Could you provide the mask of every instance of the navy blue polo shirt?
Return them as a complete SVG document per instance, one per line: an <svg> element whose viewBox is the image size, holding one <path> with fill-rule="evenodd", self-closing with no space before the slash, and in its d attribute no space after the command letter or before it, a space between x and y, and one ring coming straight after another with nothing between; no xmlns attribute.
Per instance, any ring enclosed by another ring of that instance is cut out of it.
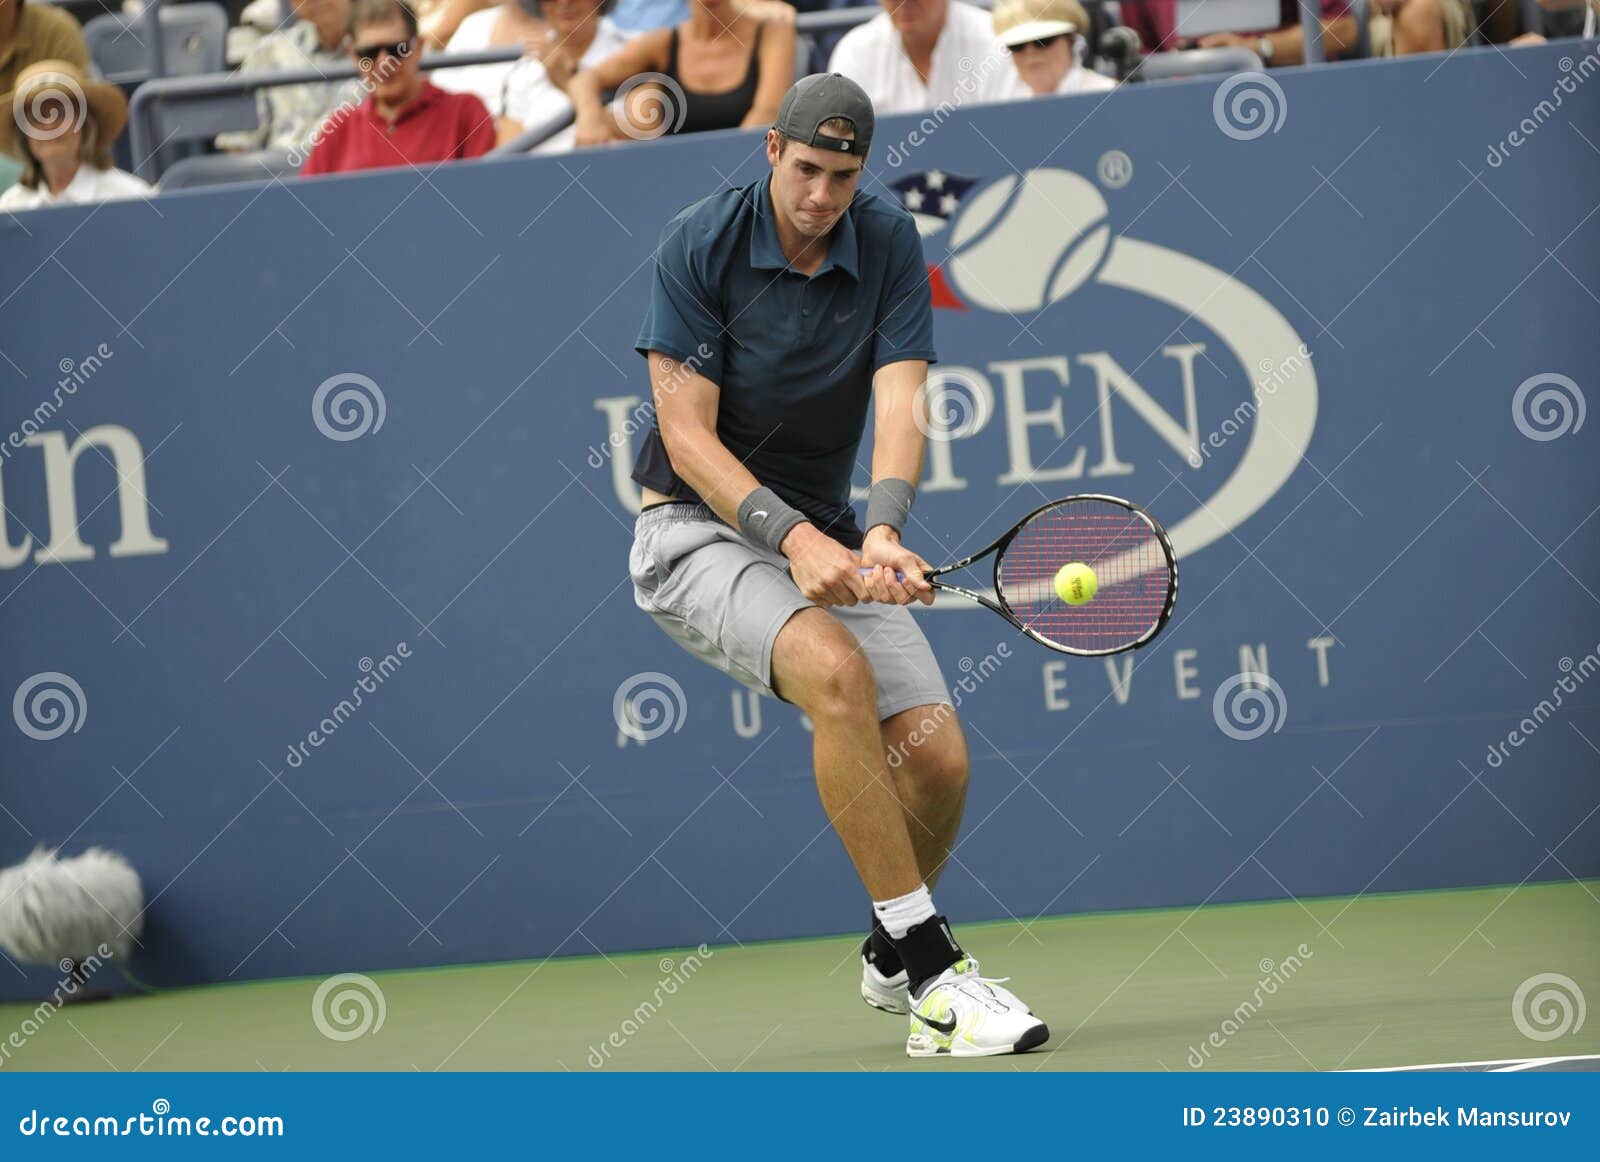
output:
<svg viewBox="0 0 1600 1162"><path fill-rule="evenodd" d="M921 242L912 217L897 202L860 191L833 229L826 259L811 277L790 269L776 236L768 175L747 186L723 191L688 206L669 222L660 237L650 300L635 348L643 355L653 350L678 361L720 386L717 437L758 479L829 534L856 548L862 539L849 503L850 484L870 408L873 374L885 364L907 360L934 361L930 288ZM673 469L655 423L637 456L632 477L639 484L679 499L700 499Z"/></svg>

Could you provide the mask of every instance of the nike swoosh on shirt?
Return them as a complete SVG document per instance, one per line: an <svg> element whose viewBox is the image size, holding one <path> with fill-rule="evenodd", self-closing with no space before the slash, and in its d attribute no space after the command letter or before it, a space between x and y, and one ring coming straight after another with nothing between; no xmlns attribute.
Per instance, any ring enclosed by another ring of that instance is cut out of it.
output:
<svg viewBox="0 0 1600 1162"><path fill-rule="evenodd" d="M848 312L842 312L834 314L834 320L836 324L842 323L850 319L856 311L852 310Z"/></svg>

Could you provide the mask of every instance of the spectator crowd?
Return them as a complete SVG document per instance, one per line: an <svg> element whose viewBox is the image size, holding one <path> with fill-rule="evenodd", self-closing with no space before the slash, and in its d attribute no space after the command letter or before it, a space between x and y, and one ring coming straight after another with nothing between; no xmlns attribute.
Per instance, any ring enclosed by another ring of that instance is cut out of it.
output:
<svg viewBox="0 0 1600 1162"><path fill-rule="evenodd" d="M294 159L305 176L473 158L527 136L537 152L552 152L672 134L768 125L796 75L821 67L857 80L883 115L1046 96L1105 93L1118 85L1116 61L1092 51L1113 25L1132 31L1144 54L1211 48L1248 49L1265 69L1303 63L1306 53L1297 0L1280 0L1275 27L1181 37L1179 0L1110 0L1087 7L1078 0L993 0L992 9L960 0L881 0L881 11L836 37L798 38L795 11L862 6L867 0L423 0L417 9L407 0L253 0L229 38L240 74L264 79L296 72L298 80L255 90L256 127L218 135L214 148L225 152L274 151ZM153 188L115 165L114 148L129 116L124 88L99 79L75 17L43 0L0 0L0 98L11 111L0 123L0 211L150 195ZM1391 56L1456 50L1474 39L1525 44L1548 35L1594 35L1600 0L1543 0L1544 28L1523 30L1515 0L1371 0L1364 30L1349 0L1319 0L1326 57ZM424 56L496 53L507 58L423 69Z"/></svg>

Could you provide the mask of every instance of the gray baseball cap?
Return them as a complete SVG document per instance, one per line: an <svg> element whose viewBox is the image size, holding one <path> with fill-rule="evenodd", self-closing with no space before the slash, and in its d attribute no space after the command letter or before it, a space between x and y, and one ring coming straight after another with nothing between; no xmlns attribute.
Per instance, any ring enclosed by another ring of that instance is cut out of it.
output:
<svg viewBox="0 0 1600 1162"><path fill-rule="evenodd" d="M876 121L870 98L857 83L839 73L809 75L796 82L783 98L774 126L784 136L815 147L864 156L869 148ZM841 117L851 122L856 133L853 139L840 138L819 131L823 121Z"/></svg>

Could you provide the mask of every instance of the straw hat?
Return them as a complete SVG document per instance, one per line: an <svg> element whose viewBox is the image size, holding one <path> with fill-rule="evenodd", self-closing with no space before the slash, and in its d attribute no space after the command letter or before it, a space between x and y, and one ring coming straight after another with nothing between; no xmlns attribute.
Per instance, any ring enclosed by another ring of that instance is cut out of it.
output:
<svg viewBox="0 0 1600 1162"><path fill-rule="evenodd" d="M88 78L73 62L49 58L29 65L18 74L14 89L0 98L10 114L0 113L0 149L19 157L22 153L21 135L27 131L19 124L28 112L47 113L62 107L69 98L75 111L73 128L81 127L84 109L96 125L99 146L108 150L126 126L129 102L117 85Z"/></svg>
<svg viewBox="0 0 1600 1162"><path fill-rule="evenodd" d="M1084 32L1088 26L1087 14L1077 0L997 0L993 14L993 24L996 35L1005 46L1010 47L1056 36Z"/></svg>

